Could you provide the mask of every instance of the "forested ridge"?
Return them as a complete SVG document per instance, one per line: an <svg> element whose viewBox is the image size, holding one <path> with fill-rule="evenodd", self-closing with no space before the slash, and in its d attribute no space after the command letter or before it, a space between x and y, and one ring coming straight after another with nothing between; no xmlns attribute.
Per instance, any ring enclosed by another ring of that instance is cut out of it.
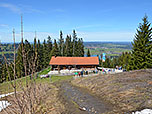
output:
<svg viewBox="0 0 152 114"><path fill-rule="evenodd" d="M83 57L84 55L84 49L83 40L82 38L78 38L75 30L74 29L72 35L67 35L66 38L63 38L63 33L64 32L60 31L60 36L58 40L54 39L54 41L53 42L51 36L47 36L49 37L46 39L41 43L39 39L35 38L34 39L34 43L31 43L27 40L23 41L23 38L21 42L22 43L16 44L16 62L15 60L16 66L16 70L17 78L23 77L26 75L31 75L32 73L33 72L37 72L49 66L49 62L52 56L66 56L73 57L71 56L78 57ZM1 61L0 68L0 82L8 81L10 80L8 74L5 61L4 60L4 59L1 54L0 57L1 55L0 63ZM13 60L13 56L11 55L10 54L8 62L9 60L9 62L8 66L11 73L10 72L12 80L13 78L13 68L14 66L10 59L12 57ZM2 51L6 51L4 47L6 47L4 43L2 46L3 48L0 49L2 53ZM11 48L13 52L13 46L12 44L10 50ZM6 56L5 52L4 55ZM35 63L34 65L32 64Z"/></svg>

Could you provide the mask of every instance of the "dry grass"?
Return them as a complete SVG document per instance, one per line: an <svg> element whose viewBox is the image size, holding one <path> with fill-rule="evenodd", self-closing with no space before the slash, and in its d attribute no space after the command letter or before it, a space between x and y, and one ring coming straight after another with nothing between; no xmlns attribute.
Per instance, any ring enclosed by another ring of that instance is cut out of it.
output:
<svg viewBox="0 0 152 114"><path fill-rule="evenodd" d="M103 99L113 104L113 111L108 113L115 113L122 114L122 112L129 112L142 109L145 108L152 108L152 99L151 101L152 95L152 70L137 70L139 71L134 71L121 73L112 75L106 75L93 77L83 78L75 80L72 81L73 84L87 89Z"/></svg>
<svg viewBox="0 0 152 114"><path fill-rule="evenodd" d="M19 99L22 106L26 106L24 108L24 114L29 114L30 104L29 99L30 98L34 109L33 109L35 114L46 114L44 113L51 114L61 114L64 110L64 106L60 101L58 98L58 91L59 91L54 85L50 84L46 83L48 84L42 84L36 85L36 87L31 89L30 91L31 93L29 98L28 90L27 92L21 92L17 94ZM20 111L20 109L14 96L15 95L12 95L10 96L2 99L9 101L12 105L7 108L1 112L0 113L1 114L7 114L5 113L12 114L18 114Z"/></svg>

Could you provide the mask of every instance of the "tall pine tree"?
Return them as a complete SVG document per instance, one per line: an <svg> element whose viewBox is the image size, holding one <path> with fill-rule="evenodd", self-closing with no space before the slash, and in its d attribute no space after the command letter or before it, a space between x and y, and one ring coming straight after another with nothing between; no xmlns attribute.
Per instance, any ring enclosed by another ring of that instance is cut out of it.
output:
<svg viewBox="0 0 152 114"><path fill-rule="evenodd" d="M0 83L2 83L2 56L0 54Z"/></svg>
<svg viewBox="0 0 152 114"><path fill-rule="evenodd" d="M47 47L46 40L44 40L43 45L43 68L46 68L47 67L49 63L48 62L48 57L49 59L48 54L48 49L47 51L48 48Z"/></svg>
<svg viewBox="0 0 152 114"><path fill-rule="evenodd" d="M48 63L51 58L50 54L52 49L52 41L50 36L48 36L47 42L47 46L48 50L47 48L48 52Z"/></svg>
<svg viewBox="0 0 152 114"><path fill-rule="evenodd" d="M72 56L71 50L72 52L71 47L71 39L69 35L67 35L65 43L65 48L66 52L65 50L65 56L68 57Z"/></svg>
<svg viewBox="0 0 152 114"><path fill-rule="evenodd" d="M73 56L77 56L78 52L76 51L78 51L77 46L77 35L75 30L73 30L73 43L72 41L73 45Z"/></svg>
<svg viewBox="0 0 152 114"><path fill-rule="evenodd" d="M38 41L38 56L37 63L38 67L37 65L37 71L40 71L43 67L43 58L42 60L43 54L43 46L41 44L39 39Z"/></svg>
<svg viewBox="0 0 152 114"><path fill-rule="evenodd" d="M152 29L150 26L151 24L148 22L147 17L146 15L142 20L143 20L143 23L140 23L139 28L137 30L137 34L136 32L134 40L132 44L133 45L132 52L131 61L130 59L129 68L130 70L139 69L144 69L149 67L150 66L148 62L150 61L148 61L149 59L149 55L151 47L151 43Z"/></svg>
<svg viewBox="0 0 152 114"><path fill-rule="evenodd" d="M17 74L18 79L19 78L25 76L24 66L23 61L22 48L22 44L19 44L19 46L17 50L16 64L16 68L17 72L16 71Z"/></svg>
<svg viewBox="0 0 152 114"><path fill-rule="evenodd" d="M91 56L90 51L88 48L87 53L87 57L90 57Z"/></svg>
<svg viewBox="0 0 152 114"><path fill-rule="evenodd" d="M54 39L54 44L53 48L51 52L51 56L59 56L60 55L57 42L56 43L56 39Z"/></svg>
<svg viewBox="0 0 152 114"><path fill-rule="evenodd" d="M80 38L78 39L77 48L77 56L82 57L84 57L84 47L82 38Z"/></svg>
<svg viewBox="0 0 152 114"><path fill-rule="evenodd" d="M63 53L63 47L64 43L63 34L61 30L60 32L60 36L58 44L59 44L59 54L60 56L64 56Z"/></svg>

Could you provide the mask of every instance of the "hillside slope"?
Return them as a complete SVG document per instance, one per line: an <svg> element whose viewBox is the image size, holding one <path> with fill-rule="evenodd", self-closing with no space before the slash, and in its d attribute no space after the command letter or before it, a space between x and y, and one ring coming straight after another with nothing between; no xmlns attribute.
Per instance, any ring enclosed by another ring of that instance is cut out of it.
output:
<svg viewBox="0 0 152 114"><path fill-rule="evenodd" d="M152 70L135 70L137 71L126 72L118 74L108 75L97 76L93 77L83 78L77 79L72 81L72 85L73 84L80 87L86 88L90 91L98 96L102 99L103 99L112 104L113 104L113 111L108 113L114 114L113 113L117 114L115 113L121 114L126 112L130 112L143 109L146 108L152 108L152 99L151 101L152 95Z"/></svg>

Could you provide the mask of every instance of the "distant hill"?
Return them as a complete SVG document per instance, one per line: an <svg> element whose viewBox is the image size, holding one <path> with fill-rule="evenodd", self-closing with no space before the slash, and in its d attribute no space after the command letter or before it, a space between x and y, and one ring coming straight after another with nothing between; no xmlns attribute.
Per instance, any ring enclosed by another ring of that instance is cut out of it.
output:
<svg viewBox="0 0 152 114"><path fill-rule="evenodd" d="M108 57L109 56L114 57L118 56L122 54L122 52L130 52L132 48L132 46L131 42L84 42L85 49L85 53L86 53L88 48L90 49L91 53L91 55L101 55L102 53L106 53Z"/></svg>
<svg viewBox="0 0 152 114"><path fill-rule="evenodd" d="M132 47L132 46L131 42L84 42L84 46L87 47L93 47L104 48L102 47L109 48L120 48L131 49Z"/></svg>

